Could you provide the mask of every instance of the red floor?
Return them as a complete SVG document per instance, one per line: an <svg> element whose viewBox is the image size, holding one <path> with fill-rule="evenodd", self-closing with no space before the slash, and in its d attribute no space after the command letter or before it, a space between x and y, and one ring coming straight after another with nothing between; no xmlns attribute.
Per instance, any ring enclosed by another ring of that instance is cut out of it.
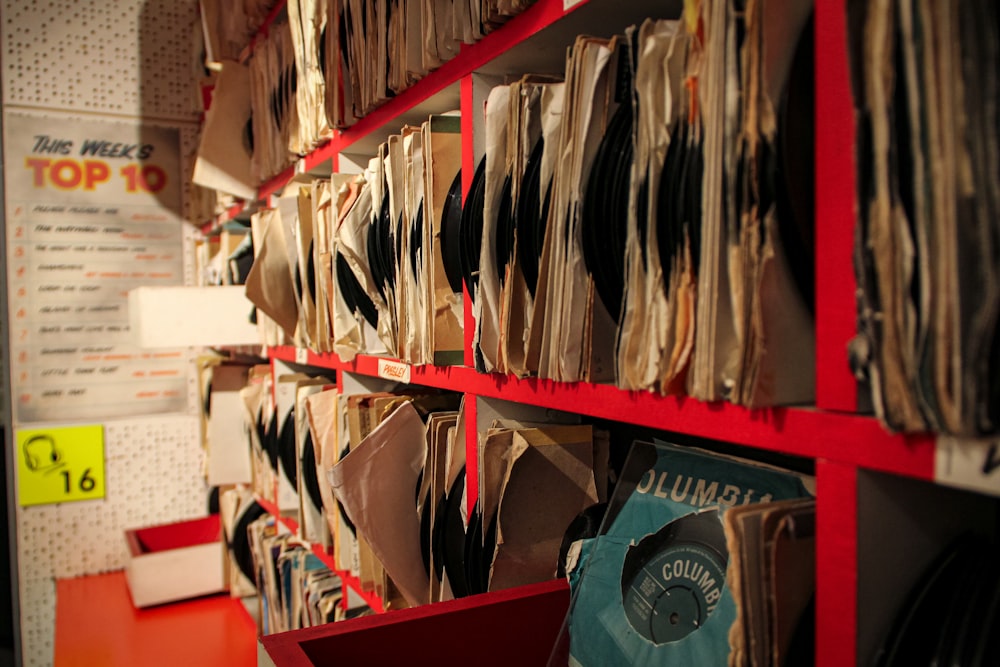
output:
<svg viewBox="0 0 1000 667"><path fill-rule="evenodd" d="M138 610L132 606L123 571L109 574L57 581L55 667L121 667L171 665L197 667L203 665L256 666L256 627L239 601L222 595Z"/></svg>

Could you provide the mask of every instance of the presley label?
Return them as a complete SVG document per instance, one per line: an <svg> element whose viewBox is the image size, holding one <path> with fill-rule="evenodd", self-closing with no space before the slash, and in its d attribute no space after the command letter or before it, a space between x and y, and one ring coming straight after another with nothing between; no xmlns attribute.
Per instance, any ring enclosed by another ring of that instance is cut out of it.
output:
<svg viewBox="0 0 1000 667"><path fill-rule="evenodd" d="M378 361L377 372L379 377L387 380L404 383L409 383L410 379L411 369L410 365L399 361L384 359L379 358Z"/></svg>

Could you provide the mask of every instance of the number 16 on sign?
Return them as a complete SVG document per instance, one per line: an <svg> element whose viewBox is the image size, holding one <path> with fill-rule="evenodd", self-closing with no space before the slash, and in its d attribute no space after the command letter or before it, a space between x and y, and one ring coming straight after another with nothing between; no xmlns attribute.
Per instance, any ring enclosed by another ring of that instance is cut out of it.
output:
<svg viewBox="0 0 1000 667"><path fill-rule="evenodd" d="M19 501L22 506L48 504L105 498L104 471L104 431L101 425L22 429L17 430L18 479Z"/></svg>

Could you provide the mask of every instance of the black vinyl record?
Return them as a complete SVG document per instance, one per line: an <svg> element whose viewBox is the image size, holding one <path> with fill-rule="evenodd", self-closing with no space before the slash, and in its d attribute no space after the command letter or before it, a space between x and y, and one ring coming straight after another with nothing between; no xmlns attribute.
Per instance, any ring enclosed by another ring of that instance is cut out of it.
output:
<svg viewBox="0 0 1000 667"><path fill-rule="evenodd" d="M462 213L462 173L460 169L456 175L445 198L442 214L440 237L442 260L450 288L455 293L462 293L461 229Z"/></svg>
<svg viewBox="0 0 1000 667"><path fill-rule="evenodd" d="M566 561L570 547L575 542L579 540L597 537L608 506L605 502L592 505L584 510L571 521L565 532L560 546L557 565L557 578L564 578L566 574Z"/></svg>
<svg viewBox="0 0 1000 667"><path fill-rule="evenodd" d="M470 595L486 592L481 586L481 569L483 550L483 526L480 500L477 500L469 517L465 539L464 560L465 581Z"/></svg>
<svg viewBox="0 0 1000 667"><path fill-rule="evenodd" d="M692 268L697 275L700 258L701 198L703 175L703 147L696 131L685 120L675 123L661 175L657 200L657 245L664 277L664 286L667 287L672 267L683 250L685 238L690 242Z"/></svg>
<svg viewBox="0 0 1000 667"><path fill-rule="evenodd" d="M395 291L397 280L397 269L402 257L402 241L404 232L403 225L403 215L401 211L397 218L395 226L389 228L388 249L388 253L386 256L388 261L387 272L387 278L390 291ZM406 275L401 277L405 279Z"/></svg>
<svg viewBox="0 0 1000 667"><path fill-rule="evenodd" d="M968 593L968 574L976 568L976 564L988 547L980 537L964 536L947 547L920 576L907 598L901 606L888 636L875 660L876 667L911 667L919 665L931 665L934 658L953 649L953 626L945 623L945 614L957 604L964 606L967 601L961 596ZM994 549L991 567L996 569L998 561Z"/></svg>
<svg viewBox="0 0 1000 667"><path fill-rule="evenodd" d="M308 292L313 303L316 303L316 272L314 256L314 243L311 239L308 250L307 270Z"/></svg>
<svg viewBox="0 0 1000 667"><path fill-rule="evenodd" d="M389 231L389 202L388 195L385 195L380 206L379 213L370 224L366 241L366 246L370 270L377 290L382 299L387 300L385 291L387 258L382 254Z"/></svg>
<svg viewBox="0 0 1000 667"><path fill-rule="evenodd" d="M502 186L497 218L495 244L495 266L498 276L499 284L502 288L506 279L506 270L511 261L513 253L515 225L513 200L512 195L512 176L509 172L505 178Z"/></svg>
<svg viewBox="0 0 1000 667"><path fill-rule="evenodd" d="M252 501L245 509L234 525L229 545L233 558L240 570L248 580L256 585L256 579L253 556L248 533L249 525L268 512L256 502Z"/></svg>
<svg viewBox="0 0 1000 667"><path fill-rule="evenodd" d="M356 527L355 526L348 516L342 503L338 500L336 500L337 509L341 520L353 535L357 535ZM338 460L341 460L349 454L350 450L349 445L345 445L342 449L339 454Z"/></svg>
<svg viewBox="0 0 1000 667"><path fill-rule="evenodd" d="M415 285L419 279L418 270L421 253L423 246L423 233L424 219L423 200L421 199L417 207L417 211L415 219L412 224L410 230L410 259L412 275Z"/></svg>
<svg viewBox="0 0 1000 667"><path fill-rule="evenodd" d="M295 412L294 407L286 416L281 427L278 438L278 452L282 470L293 489L297 489L297 458L295 432Z"/></svg>
<svg viewBox="0 0 1000 667"><path fill-rule="evenodd" d="M483 222L483 213L485 197L485 155L476 169L470 189L463 207L460 231L460 242L462 273L465 284L470 296L474 300L475 288L478 282L478 278Z"/></svg>
<svg viewBox="0 0 1000 667"><path fill-rule="evenodd" d="M495 511L487 524L484 519L483 525L487 526L483 534L483 544L480 556L481 560L479 574L479 587L481 592L487 592L489 588L490 575L497 545L498 513Z"/></svg>
<svg viewBox="0 0 1000 667"><path fill-rule="evenodd" d="M425 573L430 577L431 571L432 531L431 520L431 490L429 485L418 511L419 521L420 543L421 557ZM419 496L419 490L422 483L422 478L426 470L422 470L417 481L417 493Z"/></svg>
<svg viewBox="0 0 1000 667"><path fill-rule="evenodd" d="M466 553L466 531L462 516L463 491L465 487L466 471L464 465L445 497L444 510L440 518L440 532L439 537L441 544L440 550L443 566L453 593L456 598L463 597L471 593L467 582L465 565Z"/></svg>
<svg viewBox="0 0 1000 667"><path fill-rule="evenodd" d="M338 250L336 261L337 280L341 296L352 313L360 312L363 318L374 328L377 324L377 311L374 304L357 279L343 255Z"/></svg>
<svg viewBox="0 0 1000 667"><path fill-rule="evenodd" d="M617 320L620 316L624 286L624 261L628 208L629 186L633 151L632 138L632 110L630 104L621 104L613 116L600 143L587 180L581 216L581 232L585 264L595 283L595 288L608 313Z"/></svg>
<svg viewBox="0 0 1000 667"><path fill-rule="evenodd" d="M277 471L278 467L279 449L278 429L277 420L273 414L264 431L264 437L262 441L262 445L272 469Z"/></svg>
<svg viewBox="0 0 1000 667"><path fill-rule="evenodd" d="M541 163L544 150L544 140L540 138L535 144L527 162L522 180L522 190L515 207L515 226L517 238L517 255L519 264L530 294L534 297L538 278L538 269L542 248L538 238L544 239L544 230L540 237L538 231L540 225L544 228L545 220L542 216L541 205Z"/></svg>
<svg viewBox="0 0 1000 667"><path fill-rule="evenodd" d="M774 161L775 174L765 173L776 181L774 185L779 234L794 281L803 300L811 313L815 312L814 278L815 252L814 140L815 132L814 103L814 15L811 15L800 35L790 72L779 103Z"/></svg>
<svg viewBox="0 0 1000 667"><path fill-rule="evenodd" d="M634 630L647 640L657 645L680 641L704 625L713 608L709 600L717 599L726 580L728 553L724 530L717 509L688 514L672 521L659 530L629 547L622 566L621 581L622 602L627 620ZM685 559L685 572L691 572L690 576L667 576L671 569L666 565L679 558ZM714 583L714 589L699 585L702 574Z"/></svg>
<svg viewBox="0 0 1000 667"><path fill-rule="evenodd" d="M311 431L308 431L303 442L302 459L302 465L303 485L314 507L322 511L323 505L320 486L317 474L317 470L315 452Z"/></svg>

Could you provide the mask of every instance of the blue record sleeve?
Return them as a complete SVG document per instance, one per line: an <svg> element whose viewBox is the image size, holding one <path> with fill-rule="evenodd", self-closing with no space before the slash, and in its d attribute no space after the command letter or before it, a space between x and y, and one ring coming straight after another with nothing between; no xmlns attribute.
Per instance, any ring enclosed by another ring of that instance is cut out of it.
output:
<svg viewBox="0 0 1000 667"><path fill-rule="evenodd" d="M620 665L727 665L729 650L728 633L736 617L736 607L725 578L728 557L721 516L731 506L811 496L797 474L703 451L656 441L652 443L634 442L598 538L583 540L577 566L567 574L573 595L567 626L570 640L570 665L582 667L610 667Z"/></svg>

